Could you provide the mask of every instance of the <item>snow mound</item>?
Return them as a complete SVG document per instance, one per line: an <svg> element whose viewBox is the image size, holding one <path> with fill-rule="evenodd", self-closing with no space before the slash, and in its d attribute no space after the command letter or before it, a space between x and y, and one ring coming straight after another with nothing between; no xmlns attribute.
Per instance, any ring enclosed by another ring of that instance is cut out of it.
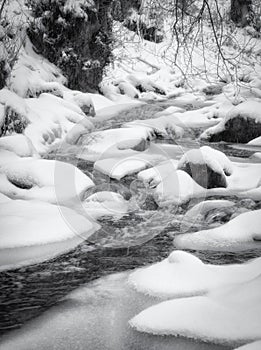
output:
<svg viewBox="0 0 261 350"><path fill-rule="evenodd" d="M110 216L114 217L119 218L128 212L128 208L129 206L127 201L119 194L114 192L106 191L100 191L102 192L97 192L88 197L82 204L84 209L89 216L94 219L104 216Z"/></svg>
<svg viewBox="0 0 261 350"><path fill-rule="evenodd" d="M208 250L216 250L229 251L244 250L250 248L261 248L261 210L255 210L241 214L225 224L216 228L190 233L179 235L174 238L174 243L177 248L185 249Z"/></svg>
<svg viewBox="0 0 261 350"><path fill-rule="evenodd" d="M248 142L249 145L257 146L261 146L261 136L259 137L258 137Z"/></svg>
<svg viewBox="0 0 261 350"><path fill-rule="evenodd" d="M261 348L261 340L257 341L256 341L242 346L235 349L233 350L260 350Z"/></svg>
<svg viewBox="0 0 261 350"><path fill-rule="evenodd" d="M37 156L37 153L30 139L24 135L22 134L14 134L10 136L5 136L0 138L0 149L3 149L12 152L21 157L28 157Z"/></svg>
<svg viewBox="0 0 261 350"><path fill-rule="evenodd" d="M68 101L77 105L84 113L84 114L89 115L93 117L95 116L95 110L93 102L91 97L90 94L78 91L68 90L70 89L63 91L63 98Z"/></svg>
<svg viewBox="0 0 261 350"><path fill-rule="evenodd" d="M150 154L149 152L145 151L132 156L126 157L109 158L96 161L93 168L107 175L112 178L119 180L125 176L136 173L144 169L154 166L167 158L162 155L156 154Z"/></svg>
<svg viewBox="0 0 261 350"><path fill-rule="evenodd" d="M140 120L133 121L128 123L124 124L125 127L144 127L149 128L158 136L166 137L171 136L174 138L180 138L182 137L184 132L183 129L175 124L175 120L173 118L169 118L164 116L161 117L152 119Z"/></svg>
<svg viewBox="0 0 261 350"><path fill-rule="evenodd" d="M72 102L67 101L59 97L47 93L43 93L37 98L30 98L24 99L12 92L6 89L2 89L0 92L0 103L4 105L6 122L5 133L11 133L15 132L20 133L24 133L32 142L36 150L41 154L45 153L53 143L60 139L64 138L73 127L78 124L88 132L93 129L93 125L90 119L84 113L78 105Z"/></svg>
<svg viewBox="0 0 261 350"><path fill-rule="evenodd" d="M216 265L204 264L200 259L189 253L181 251L173 251L168 258L160 262L144 268L139 269L129 275L129 283L139 292L158 297L163 299L168 298L174 298L201 295L219 287L234 283L240 283L248 281L256 277L260 274L261 258L256 259L250 262L244 264L226 265Z"/></svg>
<svg viewBox="0 0 261 350"><path fill-rule="evenodd" d="M173 159L169 159L151 168L142 171L138 173L138 178L147 184L152 188L156 187L160 183L163 178L167 176L173 172L175 172L177 167L178 161L177 161Z"/></svg>
<svg viewBox="0 0 261 350"><path fill-rule="evenodd" d="M37 199L54 203L64 203L72 199L80 198L83 192L94 185L91 179L77 168L70 164L58 161L30 158L22 158L18 157L13 153L6 151L1 151L0 168L0 192L12 198L29 199Z"/></svg>
<svg viewBox="0 0 261 350"><path fill-rule="evenodd" d="M186 202L190 199L199 196L204 196L206 190L195 182L187 173L181 170L177 170L176 172L170 173L162 179L155 189L155 199L159 206L165 206L170 203L174 203L178 205Z"/></svg>
<svg viewBox="0 0 261 350"><path fill-rule="evenodd" d="M115 156L136 154L137 152L134 151L135 148L139 149L140 144L142 152L146 146L147 142L151 140L153 136L150 129L146 128L138 127L140 128L126 128L112 129L101 131L96 131L84 136L82 139L82 153L77 157L81 158L94 161L102 159L114 157Z"/></svg>
<svg viewBox="0 0 261 350"><path fill-rule="evenodd" d="M4 249L11 248L46 244L69 239L74 238L75 235L80 235L87 232L93 233L95 227L93 223L92 223L84 217L78 214L71 209L64 207L59 207L48 203L35 201L13 200L1 203L1 215L0 219L1 223L1 232L0 249Z"/></svg>
<svg viewBox="0 0 261 350"><path fill-rule="evenodd" d="M153 334L181 336L198 339L210 342L223 343L228 343L253 341L261 338L261 297L260 293L261 283L261 275L248 282L244 282L241 284L231 285L208 294L207 296L199 296L166 301L147 309L136 316L130 322L131 326L140 331Z"/></svg>

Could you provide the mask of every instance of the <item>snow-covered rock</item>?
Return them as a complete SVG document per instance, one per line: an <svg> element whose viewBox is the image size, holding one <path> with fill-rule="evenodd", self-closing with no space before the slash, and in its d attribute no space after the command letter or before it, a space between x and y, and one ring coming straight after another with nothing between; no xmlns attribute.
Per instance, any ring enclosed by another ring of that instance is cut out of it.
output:
<svg viewBox="0 0 261 350"><path fill-rule="evenodd" d="M86 93L83 93L79 91L73 91L68 89L68 90L63 91L63 98L68 101L76 104L84 113L85 114L94 117L95 115L95 110L93 102L91 97L90 94Z"/></svg>
<svg viewBox="0 0 261 350"><path fill-rule="evenodd" d="M195 182L187 173L181 170L176 171L168 174L168 175L161 179L160 183L156 186L155 193L155 199L159 206L165 206L170 203L174 203L178 205L182 204L195 197L200 196L204 196L206 190Z"/></svg>
<svg viewBox="0 0 261 350"><path fill-rule="evenodd" d="M77 155L80 158L94 161L102 159L109 158L116 156L125 155L134 155L138 152L135 151L136 147L140 148L139 147L141 143L144 144L148 141L150 141L154 136L149 128L136 127L138 128L125 128L111 129L100 131L93 132L82 137L82 142L81 154Z"/></svg>
<svg viewBox="0 0 261 350"><path fill-rule="evenodd" d="M82 128L85 128L87 132L93 130L93 125L90 119L84 113L78 105L72 102L67 101L61 98L48 93L43 93L37 98L30 98L24 99L12 92L6 89L2 89L0 92L0 103L4 105L5 112L4 133L24 133L32 142L36 150L41 154L45 153L53 143L65 137L66 135L75 125L80 124Z"/></svg>
<svg viewBox="0 0 261 350"><path fill-rule="evenodd" d="M30 264L48 259L67 250L71 249L87 238L99 228L99 225L92 222L85 217L76 213L75 211L69 208L39 201L11 200L6 199L0 202L0 209L1 213L0 220L1 229L0 238L0 270L26 264Z"/></svg>
<svg viewBox="0 0 261 350"><path fill-rule="evenodd" d="M153 334L181 336L199 339L204 341L231 344L238 342L254 341L261 338L261 296L260 292L261 284L261 274L250 281L224 287L212 292L205 296L199 296L165 301L157 305L150 307L133 318L130 322L131 326L140 331Z"/></svg>
<svg viewBox="0 0 261 350"><path fill-rule="evenodd" d="M128 212L129 205L127 201L118 193L107 191L101 191L95 193L91 195L83 201L82 205L88 216L94 219L104 216L110 216L115 218L119 218Z"/></svg>
<svg viewBox="0 0 261 350"><path fill-rule="evenodd" d="M229 111L224 119L217 125L206 130L201 136L201 138L207 139L211 142L225 141L230 142L242 143L246 143L252 140L261 136L261 102L254 100L249 100L234 107Z"/></svg>
<svg viewBox="0 0 261 350"><path fill-rule="evenodd" d="M10 136L1 137L0 140L0 149L9 150L7 151L13 152L19 156L22 157L26 157L37 156L37 153L30 139L24 135L22 134L14 134Z"/></svg>
<svg viewBox="0 0 261 350"><path fill-rule="evenodd" d="M226 265L217 265L205 264L197 257L189 253L177 250L172 252L167 259L147 267L139 269L129 275L129 283L139 292L164 299L192 296L205 294L210 291L216 288L225 286L229 284L246 282L260 275L261 257L244 264Z"/></svg>
<svg viewBox="0 0 261 350"><path fill-rule="evenodd" d="M225 154L219 151L213 149L207 146L205 146L198 149L194 149L186 152L180 160L177 168L186 172L200 185L205 188L227 187L226 175L231 175L233 171L233 167L232 164Z"/></svg>
<svg viewBox="0 0 261 350"><path fill-rule="evenodd" d="M127 156L112 158L108 158L96 161L93 168L107 175L112 178L119 180L125 176L135 173L147 168L152 167L166 159L165 155L157 154L153 154L149 152L145 151L146 152L140 152L134 155L125 157Z"/></svg>
<svg viewBox="0 0 261 350"><path fill-rule="evenodd" d="M94 185L91 179L77 168L70 164L58 161L30 158L23 158L17 157L14 153L4 150L0 152L0 192L12 198L27 199L37 199L54 203L65 203L70 200L80 198L84 191Z"/></svg>
<svg viewBox="0 0 261 350"><path fill-rule="evenodd" d="M174 238L174 243L177 248L184 249L207 250L235 251L240 250L244 250L250 248L261 248L261 210L253 210L242 214L236 217L227 223L218 227L212 229L200 231L192 233L180 234Z"/></svg>
<svg viewBox="0 0 261 350"><path fill-rule="evenodd" d="M144 127L149 128L158 136L176 138L180 138L182 137L184 132L182 128L175 123L175 119L171 117L161 116L163 117L153 118L155 119L138 120L130 122L129 122L123 125L126 127Z"/></svg>

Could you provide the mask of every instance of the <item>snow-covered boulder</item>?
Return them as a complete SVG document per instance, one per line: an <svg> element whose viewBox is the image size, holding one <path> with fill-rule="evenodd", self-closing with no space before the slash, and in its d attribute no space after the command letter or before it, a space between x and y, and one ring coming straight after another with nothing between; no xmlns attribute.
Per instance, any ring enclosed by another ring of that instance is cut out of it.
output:
<svg viewBox="0 0 261 350"><path fill-rule="evenodd" d="M180 234L174 238L174 243L177 248L183 249L206 250L238 251L252 248L261 248L261 209L243 213L231 220L227 223L218 227L212 229L200 231L192 233Z"/></svg>
<svg viewBox="0 0 261 350"><path fill-rule="evenodd" d="M145 144L151 140L154 136L150 129L145 127L139 127L135 128L125 128L111 129L100 131L93 132L88 134L81 138L82 149L81 150L81 154L79 154L79 158L95 161L97 160L114 157L114 156L133 155L137 154L136 148L140 146L141 142Z"/></svg>
<svg viewBox="0 0 261 350"><path fill-rule="evenodd" d="M170 173L166 176L162 178L157 186L156 186L154 194L155 195L155 199L159 206L165 206L169 204L169 203L173 203L179 205L185 203L189 200L195 197L200 196L204 196L206 190L195 182L187 173L181 170L177 170L176 172Z"/></svg>
<svg viewBox="0 0 261 350"><path fill-rule="evenodd" d="M141 152L131 156L127 157L126 156L120 157L103 159L96 161L93 168L107 175L112 178L119 180L125 176L136 173L142 170L153 166L167 159L161 154L152 154L146 151L145 152Z"/></svg>
<svg viewBox="0 0 261 350"><path fill-rule="evenodd" d="M7 151L13 152L19 156L22 157L26 157L37 156L37 153L30 139L24 135L22 134L14 134L10 136L5 136L0 138L0 149L9 150Z"/></svg>
<svg viewBox="0 0 261 350"><path fill-rule="evenodd" d="M119 218L126 214L128 211L129 206L127 201L123 198L121 194L109 191L101 191L95 193L91 195L83 201L82 205L88 216L94 219L104 216L110 216L115 218Z"/></svg>
<svg viewBox="0 0 261 350"><path fill-rule="evenodd" d="M205 146L198 149L194 149L187 152L184 155L180 160L177 168L186 172L201 186L205 188L227 187L226 175L232 175L232 164L226 156L226 155L219 151L213 149L207 146Z"/></svg>
<svg viewBox="0 0 261 350"><path fill-rule="evenodd" d="M156 305L149 308L137 315L130 321L130 325L139 331L149 333L160 335L172 335L198 339L210 342L231 344L249 341L253 341L261 338L261 296L260 292L261 286L261 275L249 281L239 284L226 286L212 292L205 296L200 296L169 300Z"/></svg>
<svg viewBox="0 0 261 350"><path fill-rule="evenodd" d="M211 142L215 142L222 141L240 143L246 143L260 136L261 136L261 102L254 100L250 100L240 104L233 108L229 111L224 119L217 125L206 130L200 137L204 139L207 139Z"/></svg>
<svg viewBox="0 0 261 350"><path fill-rule="evenodd" d="M92 101L91 96L87 93L83 93L79 91L73 91L68 89L68 90L63 91L63 98L66 100L76 104L77 106L81 108L81 109L84 113L86 115L94 117L95 115L95 110L94 105Z"/></svg>
<svg viewBox="0 0 261 350"><path fill-rule="evenodd" d="M12 198L27 199L37 199L54 203L64 203L70 200L80 198L85 191L94 185L90 178L77 168L70 164L58 161L30 158L23 158L17 157L14 153L4 150L0 152L0 192Z"/></svg>
<svg viewBox="0 0 261 350"><path fill-rule="evenodd" d="M246 282L256 277L260 274L261 258L254 259L254 260L244 264L226 265L217 265L205 264L197 257L189 253L177 250L172 252L167 259L147 267L139 269L130 274L128 281L137 291L164 299L169 298L185 297L205 294L213 289L230 284Z"/></svg>
<svg viewBox="0 0 261 350"><path fill-rule="evenodd" d="M1 228L0 237L0 270L37 262L49 259L68 250L72 249L100 228L98 224L92 222L85 217L77 213L72 209L62 206L57 206L49 203L32 200L15 200L7 199L0 202L0 212L1 210L0 223Z"/></svg>
<svg viewBox="0 0 261 350"><path fill-rule="evenodd" d="M13 200L1 203L1 215L0 219L1 223L0 244L0 249L20 247L46 244L69 239L79 234L80 235L86 232L93 233L94 231L95 225L88 220L71 209L66 207L53 205L53 204L37 201Z"/></svg>

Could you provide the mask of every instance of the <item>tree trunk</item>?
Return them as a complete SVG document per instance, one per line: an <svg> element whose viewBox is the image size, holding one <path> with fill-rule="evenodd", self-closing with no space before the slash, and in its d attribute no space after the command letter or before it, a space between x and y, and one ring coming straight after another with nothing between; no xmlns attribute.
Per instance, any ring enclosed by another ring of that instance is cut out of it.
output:
<svg viewBox="0 0 261 350"><path fill-rule="evenodd" d="M244 27L250 24L253 14L252 4L252 0L231 0L231 6L230 13L232 21L238 25Z"/></svg>

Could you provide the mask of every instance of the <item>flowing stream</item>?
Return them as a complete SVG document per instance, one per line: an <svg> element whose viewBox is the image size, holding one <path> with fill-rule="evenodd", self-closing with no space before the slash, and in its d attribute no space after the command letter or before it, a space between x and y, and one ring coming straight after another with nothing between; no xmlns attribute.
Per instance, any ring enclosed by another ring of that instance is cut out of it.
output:
<svg viewBox="0 0 261 350"><path fill-rule="evenodd" d="M117 293L113 294L113 290L122 291L120 302L124 304L129 303L138 298L133 291L121 285L121 276L113 281L106 276L103 287L101 280L96 279L118 272L122 272L159 261L168 256L173 249L173 237L180 232L180 224L186 212L198 199L178 208L174 206L166 209L159 209L152 207L138 210L122 217L119 221L106 218L99 220L102 228L87 241L83 242L74 249L51 260L37 264L6 271L0 272L0 301L1 305L0 334L8 336L9 331L20 327L52 307L59 308L62 299L77 288L84 285L98 293L99 288L105 288L115 297L109 298L103 297L101 293L96 301L97 308L92 311L93 297L89 297L90 306L85 303L84 307L88 313L95 312L102 318L102 306L104 310L104 315L108 316L108 306L111 302L110 311L117 305ZM101 350L106 349L172 349L189 350L232 349L228 347L209 344L204 344L182 338L171 340L165 338L146 335L131 331L120 325L136 313L128 309L128 313L120 318L113 327L107 330L101 328L102 333L106 333L107 347L104 342L98 343L96 339L99 333L99 329L91 328L92 332L86 333L78 338L78 345L75 349ZM71 163L77 166L88 175L93 174L95 183L98 188L115 188L127 197L136 194L129 191L130 185L135 179L135 175L126 177L120 181L112 180L98 172L94 173L92 163L76 159L75 154L61 153L54 151L45 156L49 159L56 159ZM171 100L164 102L158 102L140 106L136 108L97 126L99 130L115 127L120 127L123 122L138 119L146 119L151 118L153 114L175 103ZM193 252L205 262L223 264L242 262L261 255L261 250L249 250L243 252L231 253L204 251ZM211 144L230 156L247 159L255 151L241 148L234 148L227 144ZM180 143L185 149L192 148L200 130L195 130L188 133ZM233 213L221 211L218 215L217 224L228 221ZM190 229L195 231L206 227L206 222L198 222ZM110 329L114 332L127 333L113 344L111 337L117 338L117 334L110 334ZM153 302L138 301L138 305L148 305ZM98 328L100 319L96 317L93 324ZM63 349L65 345L60 339L60 345L54 348ZM161 140L157 142L174 143L174 140ZM101 327L105 327L104 321L100 321ZM91 322L89 315L86 321ZM240 201L233 197L234 202ZM48 345L42 349L49 349ZM134 309L139 310L137 305ZM122 297L125 292L126 296Z"/></svg>

